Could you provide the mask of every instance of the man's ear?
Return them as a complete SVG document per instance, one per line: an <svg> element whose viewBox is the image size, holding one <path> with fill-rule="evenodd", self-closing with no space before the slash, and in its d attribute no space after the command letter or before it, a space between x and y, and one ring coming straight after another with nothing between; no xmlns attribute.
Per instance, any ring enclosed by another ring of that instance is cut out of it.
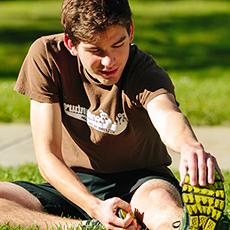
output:
<svg viewBox="0 0 230 230"><path fill-rule="evenodd" d="M131 21L130 26L129 36L130 38L130 43L132 43L134 39L134 25L133 21Z"/></svg>
<svg viewBox="0 0 230 230"><path fill-rule="evenodd" d="M75 45L73 44L71 40L67 34L64 34L64 44L71 54L71 55L76 56L77 56L77 50Z"/></svg>

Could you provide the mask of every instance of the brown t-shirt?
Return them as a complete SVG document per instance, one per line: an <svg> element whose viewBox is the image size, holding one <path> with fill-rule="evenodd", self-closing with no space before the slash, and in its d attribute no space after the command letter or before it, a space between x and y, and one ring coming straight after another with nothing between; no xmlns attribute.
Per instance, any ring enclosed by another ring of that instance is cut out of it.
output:
<svg viewBox="0 0 230 230"><path fill-rule="evenodd" d="M130 45L130 51L129 58L122 75L118 83L111 86L105 86L92 79L80 63L79 59L71 55L64 45L63 40L63 34L57 34L42 37L35 41L31 47L23 63L15 88L19 92L28 96L32 99L40 102L51 103L60 103L62 113L63 133L62 152L67 165L106 173L124 171L143 168L153 169L163 165L170 165L171 159L157 132L151 122L146 109L147 103L156 96L169 92L174 94L174 88L168 76L154 61L150 56L142 52L134 45Z"/></svg>

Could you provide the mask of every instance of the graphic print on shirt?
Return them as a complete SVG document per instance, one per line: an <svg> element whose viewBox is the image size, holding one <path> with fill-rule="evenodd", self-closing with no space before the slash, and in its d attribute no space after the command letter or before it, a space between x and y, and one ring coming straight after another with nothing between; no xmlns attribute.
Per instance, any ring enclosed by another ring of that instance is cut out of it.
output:
<svg viewBox="0 0 230 230"><path fill-rule="evenodd" d="M114 135L118 135L123 132L126 128L128 124L128 121L124 113L118 113L116 116L115 121L112 121L112 120L107 113L102 110L101 109L99 115L96 115L91 112L86 108L82 107L79 105L73 105L64 103L64 110L67 115L79 120L86 122L88 126L89 126L101 132Z"/></svg>

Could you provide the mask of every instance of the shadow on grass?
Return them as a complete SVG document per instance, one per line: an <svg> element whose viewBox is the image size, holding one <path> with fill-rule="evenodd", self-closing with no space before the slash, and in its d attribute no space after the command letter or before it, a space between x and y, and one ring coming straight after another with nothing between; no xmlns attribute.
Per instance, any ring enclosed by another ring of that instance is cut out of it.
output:
<svg viewBox="0 0 230 230"><path fill-rule="evenodd" d="M225 68L229 67L230 53L230 44L229 40L230 34L229 30L227 29L227 25L230 24L230 14L212 14L214 15L182 17L168 17L158 20L153 18L139 17L136 18L136 36L135 41L146 51L163 62L164 66L169 69L179 69L183 70L190 69L197 69L217 66Z"/></svg>
<svg viewBox="0 0 230 230"><path fill-rule="evenodd" d="M0 64L0 76L6 78L16 78L18 74L20 67L29 48L33 41L42 36L47 35L54 33L58 33L62 32L60 28L56 26L57 27L53 26L55 27L49 29L31 28L26 27L20 28L5 28L1 30L0 31L0 53L1 51L7 54L1 57L0 55L0 62L2 65Z"/></svg>
<svg viewBox="0 0 230 230"><path fill-rule="evenodd" d="M36 19L28 19L32 21L31 22L30 25L20 26L11 26L13 25L6 27L4 26L0 31L0 43L11 43L18 44L31 42L37 38L44 35L55 33L62 32L62 28L59 17L38 17L37 15ZM19 19L25 21L25 23L27 23L26 19L20 19L22 18Z"/></svg>
<svg viewBox="0 0 230 230"><path fill-rule="evenodd" d="M207 68L217 66L223 68L229 67L229 61L230 45L229 41L230 33L226 26L230 23L230 14L210 14L199 16L165 16L162 18L151 16L139 15L135 16L135 22L136 32L135 41L139 47L146 51L155 57L160 64L165 68L169 70L186 70ZM34 40L39 37L44 35L61 32L61 28L59 18L49 18L41 19L39 18L34 21L34 26L25 26L5 28L1 29L0 34L0 50L11 55L4 55L4 60L0 58L0 63L5 63L0 66L0 76L7 78L11 78L17 76L20 66L29 47ZM12 62L12 56L17 60ZM6 43L7 48L3 48ZM21 49L24 47L23 52ZM10 46L12 43L12 49Z"/></svg>
<svg viewBox="0 0 230 230"><path fill-rule="evenodd" d="M228 230L230 229L230 220L228 216L226 215L228 214L224 214L218 227L218 229L225 230L225 229Z"/></svg>

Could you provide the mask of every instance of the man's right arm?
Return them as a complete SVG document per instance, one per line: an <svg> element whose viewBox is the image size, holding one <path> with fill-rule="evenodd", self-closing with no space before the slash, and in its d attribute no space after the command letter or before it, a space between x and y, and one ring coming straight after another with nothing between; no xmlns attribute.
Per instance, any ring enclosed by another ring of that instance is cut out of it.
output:
<svg viewBox="0 0 230 230"><path fill-rule="evenodd" d="M92 214L92 210L89 209L93 207L99 203L99 200L92 196L85 187L76 176L65 164L62 157L61 148L62 129L61 122L61 115L60 108L58 103L50 104L52 103L41 103L31 100L31 125L36 158L38 165L40 171L43 177L65 196L81 207L85 210L90 214ZM87 200L87 202L83 201Z"/></svg>
<svg viewBox="0 0 230 230"><path fill-rule="evenodd" d="M43 177L67 198L87 212L92 217L97 219L103 223L107 228L114 229L126 228L132 221L131 215L128 215L124 221L116 216L114 211L118 208L122 208L128 212L131 212L131 208L129 204L118 198L114 198L104 201L102 201L92 195L82 183L79 178L64 162L61 151L62 129L60 105L57 103L42 103L32 100L31 101L31 124L34 146L37 161L39 169Z"/></svg>

